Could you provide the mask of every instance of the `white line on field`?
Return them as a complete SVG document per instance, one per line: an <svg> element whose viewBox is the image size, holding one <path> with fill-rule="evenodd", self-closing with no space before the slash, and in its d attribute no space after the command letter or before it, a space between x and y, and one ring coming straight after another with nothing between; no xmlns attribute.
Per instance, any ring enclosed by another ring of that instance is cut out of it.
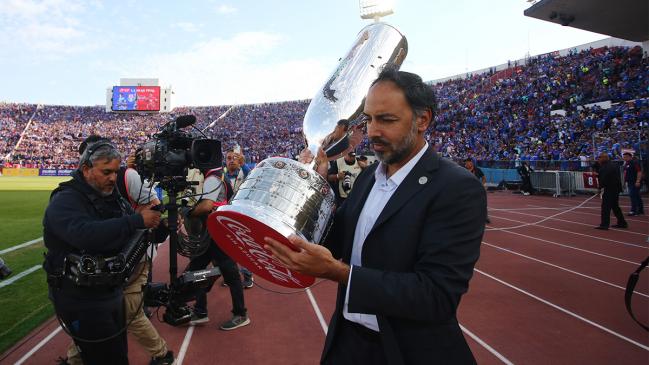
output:
<svg viewBox="0 0 649 365"><path fill-rule="evenodd" d="M324 331L326 336L328 331L328 327L318 306L313 296L311 291L307 287L306 291L317 316Z"/></svg>
<svg viewBox="0 0 649 365"><path fill-rule="evenodd" d="M461 330L467 334L477 342L502 361L506 364L509 365L515 365L507 359L479 338L469 331L464 327L460 325Z"/></svg>
<svg viewBox="0 0 649 365"><path fill-rule="evenodd" d="M17 280L41 268L43 266L39 265L37 265L33 267L18 274L7 280L0 282L0 288L7 286L11 284Z"/></svg>
<svg viewBox="0 0 649 365"><path fill-rule="evenodd" d="M535 261L569 272L580 276L600 282L626 291L626 288L621 286L610 283L587 275L556 265L537 259L507 249L491 244L487 243L483 241L482 243L489 246L526 258ZM649 295L641 293L634 291L634 293L649 298Z"/></svg>
<svg viewBox="0 0 649 365"><path fill-rule="evenodd" d="M477 269L474 269L475 271L484 275L509 287L533 298L539 301L563 312L598 328L620 338L633 344L645 350L649 351L649 347L646 346L628 338L617 333L609 329L578 315L558 306L536 296L512 285L494 277L481 271Z"/></svg>
<svg viewBox="0 0 649 365"><path fill-rule="evenodd" d="M0 255L17 249L28 246L34 243L36 243L43 240L43 237L36 239L19 245L8 248L4 250L0 251Z"/></svg>
<svg viewBox="0 0 649 365"><path fill-rule="evenodd" d="M183 343L176 359L176 364L178 365L182 365L183 361L189 345L195 326L194 324L190 324L190 325L186 333Z"/></svg>
<svg viewBox="0 0 649 365"><path fill-rule="evenodd" d="M44 345L59 332L62 330L62 326L58 326L54 331L33 348L19 360L13 365L20 365L30 357Z"/></svg>

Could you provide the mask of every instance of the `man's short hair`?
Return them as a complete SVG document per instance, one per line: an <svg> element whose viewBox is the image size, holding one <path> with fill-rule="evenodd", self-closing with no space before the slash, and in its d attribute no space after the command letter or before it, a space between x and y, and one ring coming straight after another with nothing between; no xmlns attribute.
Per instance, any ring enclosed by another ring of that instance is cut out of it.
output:
<svg viewBox="0 0 649 365"><path fill-rule="evenodd" d="M628 154L629 157L633 157L633 155L629 152L625 152L624 154L623 152L623 156L627 156Z"/></svg>
<svg viewBox="0 0 649 365"><path fill-rule="evenodd" d="M340 119L337 123L337 125L345 127L342 129L345 131L347 131L348 130L350 122L346 119Z"/></svg>
<svg viewBox="0 0 649 365"><path fill-rule="evenodd" d="M463 161L466 162L474 162L472 158L467 158Z"/></svg>
<svg viewBox="0 0 649 365"><path fill-rule="evenodd" d="M228 149L225 154L227 157L228 152L229 154L230 152L235 153L234 149Z"/></svg>
<svg viewBox="0 0 649 365"><path fill-rule="evenodd" d="M97 142L101 140L104 140L108 141L108 139L103 137L99 135L94 134L89 136L79 145L78 151L80 156L83 155L83 154L88 146L88 144L91 144Z"/></svg>
<svg viewBox="0 0 649 365"><path fill-rule="evenodd" d="M380 82L389 81L394 83L397 87L403 91L406 100L413 112L413 117L421 115L426 109L430 109L432 114L430 126L434 120L437 113L437 100L435 94L430 85L424 83L421 77L413 73L403 71L399 71L399 67L394 63L387 63L381 67L378 78L372 82L371 87Z"/></svg>

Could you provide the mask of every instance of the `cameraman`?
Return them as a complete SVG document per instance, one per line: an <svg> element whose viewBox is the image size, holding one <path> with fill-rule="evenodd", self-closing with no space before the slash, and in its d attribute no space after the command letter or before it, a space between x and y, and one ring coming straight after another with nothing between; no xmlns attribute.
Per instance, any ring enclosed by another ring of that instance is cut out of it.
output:
<svg viewBox="0 0 649 365"><path fill-rule="evenodd" d="M111 255L117 253L137 229L156 228L155 242L162 242L167 236L167 230L160 223L161 214L147 207L137 214L121 197L115 188L121 158L119 153L107 139L89 143L82 156L78 169L72 172L72 180L62 183L53 191L43 219L45 245L48 249L44 268L48 273L49 295L57 314L67 329L75 337L74 341L85 365L102 364L128 364L125 302L122 288L108 285L80 286L65 278L62 273L65 258L71 253L94 255Z"/></svg>
<svg viewBox="0 0 649 365"><path fill-rule="evenodd" d="M166 341L160 337L156 329L148 319L149 315L145 311L145 307L140 308L142 297L142 285L146 283L149 276L151 265L149 259L150 248L138 265L132 270L133 274L129 279L124 289L126 309L126 322L130 323L128 329L152 359L151 363L156 365L171 364L175 361L172 351L168 351ZM149 205L157 205L161 203L153 189L144 188L139 174L135 170L141 149L137 149L133 156L127 158L127 167L121 167L117 174L116 187L121 196L128 201L135 211L140 212ZM82 365L80 355L73 341L67 351L67 364L72 365ZM98 135L90 135L79 147L79 154L83 155L89 143L109 140ZM152 259L156 256L154 250Z"/></svg>
<svg viewBox="0 0 649 365"><path fill-rule="evenodd" d="M353 186L354 182L363 169L367 166L365 162L356 160L356 155L354 151L350 151L348 155L335 161L331 166L328 172L328 180L331 182L337 182L334 187L332 184L338 202L337 206L340 207L347 197Z"/></svg>
<svg viewBox="0 0 649 365"><path fill-rule="evenodd" d="M219 237L212 237L207 250L202 254L192 258L186 270L193 271L205 269L212 260L216 260L224 281L230 289L233 307L232 311L233 317L221 325L222 330L232 330L249 324L250 320L247 315L241 278L236 262L225 253L214 241ZM221 167L213 170L201 170L205 177L202 189L204 195L189 213L188 217L206 217L219 207L226 204L233 195L233 190L229 179ZM206 292L202 290L198 294L191 317L191 323L204 323L209 321L208 317Z"/></svg>

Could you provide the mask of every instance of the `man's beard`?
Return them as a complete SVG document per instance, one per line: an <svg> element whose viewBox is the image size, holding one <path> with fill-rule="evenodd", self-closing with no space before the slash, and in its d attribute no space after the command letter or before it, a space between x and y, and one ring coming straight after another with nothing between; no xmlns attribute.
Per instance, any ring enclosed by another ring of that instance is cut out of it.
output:
<svg viewBox="0 0 649 365"><path fill-rule="evenodd" d="M387 165L392 165L400 162L406 158L413 150L416 144L417 130L416 123L414 123L410 132L400 140L393 144L377 137L371 139L371 144L375 153L375 157L381 162ZM374 148L374 143L379 143L389 147L389 152L387 153L383 151L376 151Z"/></svg>
<svg viewBox="0 0 649 365"><path fill-rule="evenodd" d="M96 181L96 180L92 174L90 174L90 176L87 181L87 183L99 192L102 197L106 197L111 195L114 189L114 184L111 188L110 191L107 192L102 189L106 186L100 187Z"/></svg>

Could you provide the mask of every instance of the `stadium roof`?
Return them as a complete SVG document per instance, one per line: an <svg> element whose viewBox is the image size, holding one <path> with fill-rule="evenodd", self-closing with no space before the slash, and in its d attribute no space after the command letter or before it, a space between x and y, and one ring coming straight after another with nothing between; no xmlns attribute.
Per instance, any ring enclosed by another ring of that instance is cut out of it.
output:
<svg viewBox="0 0 649 365"><path fill-rule="evenodd" d="M639 42L649 40L649 1L645 0L542 0L524 11L525 16L560 24L565 23L572 27L623 39Z"/></svg>

